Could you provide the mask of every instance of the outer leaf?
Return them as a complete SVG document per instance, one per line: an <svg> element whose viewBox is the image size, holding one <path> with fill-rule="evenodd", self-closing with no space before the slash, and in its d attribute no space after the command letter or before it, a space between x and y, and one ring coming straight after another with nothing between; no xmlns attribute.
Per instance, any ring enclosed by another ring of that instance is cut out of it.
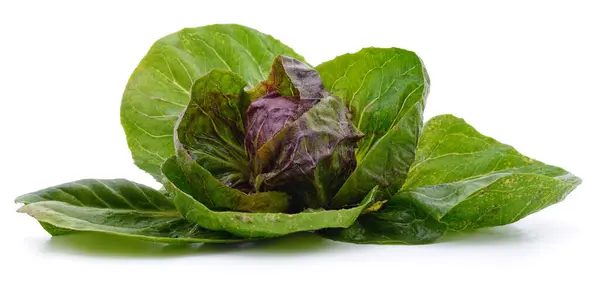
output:
<svg viewBox="0 0 600 287"><path fill-rule="evenodd" d="M190 158L186 158L186 155L182 155L177 158L173 157L169 158L165 163L165 168L171 168L171 166L177 166L175 169L181 173L173 173L171 177L177 177L177 182L186 185L185 192L196 200L204 204L208 208L218 210L245 211L250 212L284 212L288 210L289 206L289 196L285 193L275 191L252 193L245 193L239 190L227 186L215 178L205 169Z"/></svg>
<svg viewBox="0 0 600 287"><path fill-rule="evenodd" d="M15 201L26 204L17 211L28 214L38 220L51 235L59 235L75 231L89 231L106 233L165 243L206 242L235 242L244 240L227 233L211 231L202 228L196 224L189 222L180 215L171 201L163 194L149 187L122 179L108 180L85 179L52 187L18 197Z"/></svg>
<svg viewBox="0 0 600 287"><path fill-rule="evenodd" d="M500 143L493 139L482 135L464 121L451 115L443 115L431 119L426 125L418 146L416 160L411 168L405 185L400 193L410 196L418 206L437 219L448 224L453 229L476 228L509 224L560 201L582 181L561 168L545 164L522 155L510 146Z"/></svg>
<svg viewBox="0 0 600 287"><path fill-rule="evenodd" d="M377 185L393 192L397 191L403 184L410 165L413 161L416 144L422 128L423 112L429 88L429 79L425 68L420 58L413 52L396 48L383 49L377 48L367 48L356 53L343 55L316 67L317 71L321 74L325 87L333 94L342 98L350 108L354 123L365 136L358 144L356 169L336 195L332 202L334 208L358 202L370 190Z"/></svg>
<svg viewBox="0 0 600 287"><path fill-rule="evenodd" d="M430 216L414 204L410 198L405 196L393 196L380 211L369 213L360 216L356 222L350 227L346 229L329 229L319 233L322 235L333 240L363 244L421 244L430 243L435 241L444 235L446 226Z"/></svg>
<svg viewBox="0 0 600 287"><path fill-rule="evenodd" d="M255 156L258 149L276 134L285 126L293 122L305 112L299 99L294 97L284 96L275 91L253 101L247 110L244 123L246 128L245 141L246 150L252 160Z"/></svg>
<svg viewBox="0 0 600 287"><path fill-rule="evenodd" d="M75 230L66 229L57 227L52 225L51 224L39 221L40 225L51 235L53 236L57 236L69 234L76 232Z"/></svg>
<svg viewBox="0 0 600 287"><path fill-rule="evenodd" d="M375 189L365 198L361 204L353 208L338 210L327 210L307 211L295 214L277 213L249 213L225 211L213 211L189 195L194 192L189 190L190 186L182 179L182 172L174 161L168 159L163 166L163 172L167 180L166 187L175 195L174 202L181 213L188 219L210 230L226 231L236 235L249 238L262 237L276 237L296 232L316 230L326 228L348 227L354 222L361 212L373 202L377 189Z"/></svg>
<svg viewBox="0 0 600 287"><path fill-rule="evenodd" d="M131 76L124 93L121 108L121 120L134 161L137 166L153 175L157 180L161 180L160 166L164 160L175 153L172 143L172 131L177 118L189 100L189 89L196 79L213 69L226 69L237 73L252 86L267 77L272 59L277 55L288 55L302 60L303 58L291 49L272 37L241 25L211 25L197 28L187 28L156 41Z"/></svg>

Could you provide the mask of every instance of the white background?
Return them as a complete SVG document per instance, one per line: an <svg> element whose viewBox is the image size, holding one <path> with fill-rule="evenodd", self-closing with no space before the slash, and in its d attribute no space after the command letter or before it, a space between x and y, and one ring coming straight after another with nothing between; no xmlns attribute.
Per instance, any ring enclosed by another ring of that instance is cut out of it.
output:
<svg viewBox="0 0 600 287"><path fill-rule="evenodd" d="M0 5L0 147L1 193L0 286L222 286L226 284L242 286L317 286L321 284L416 286L512 286L562 284L573 286L598 286L598 211L600 190L598 149L600 80L600 8L591 1L470 1L363 1L359 3L326 1L251 1L200 0L181 3L176 1L115 3L79 1L3 1ZM449 236L439 243L423 246L382 246L335 243L311 236L294 236L269 244L240 248L205 246L169 247L99 235L51 237L30 217L16 213L15 196L80 178L126 178L154 186L154 180L133 165L119 121L119 104L129 75L154 41L177 30L214 23L240 23L272 35L301 53L313 65L366 46L399 47L415 51L423 58L433 82L425 117L448 112L464 118L483 133L513 146L526 155L564 168L581 177L584 183L563 202L512 225L484 230L469 234Z"/></svg>

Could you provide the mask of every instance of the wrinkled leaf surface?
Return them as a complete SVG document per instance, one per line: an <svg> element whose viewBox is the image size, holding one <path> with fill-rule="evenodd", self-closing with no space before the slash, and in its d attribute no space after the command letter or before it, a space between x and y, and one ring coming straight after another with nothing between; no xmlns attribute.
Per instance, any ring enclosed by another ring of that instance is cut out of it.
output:
<svg viewBox="0 0 600 287"><path fill-rule="evenodd" d="M450 228L457 230L486 227L509 224L562 200L581 182L579 178L560 168L537 161L521 154L511 147L481 134L463 120L451 115L441 115L430 120L425 127L417 149L416 161L411 168L408 177L401 193L408 194L419 207L438 220L448 224Z"/></svg>
<svg viewBox="0 0 600 287"><path fill-rule="evenodd" d="M423 112L429 88L429 79L425 68L420 58L413 52L396 48L366 48L356 53L343 55L316 67L322 78L325 86L329 92L342 98L351 110L353 123L366 136L359 142L356 153L357 167L333 199L332 206L335 208L360 201L364 195L377 185L391 192L397 191L403 184L410 166L414 159L416 145L422 128Z"/></svg>
<svg viewBox="0 0 600 287"><path fill-rule="evenodd" d="M276 237L296 232L318 230L324 228L344 228L352 225L361 212L373 202L378 191L376 188L364 198L360 205L352 208L337 210L307 210L303 212L294 214L280 213L251 213L227 211L213 211L189 195L194 191L186 190L191 187L181 180L182 173L175 161L166 161L163 167L163 173L168 180L166 187L175 195L174 202L180 212L188 219L208 229L218 231L225 231L240 236L249 238L262 237Z"/></svg>

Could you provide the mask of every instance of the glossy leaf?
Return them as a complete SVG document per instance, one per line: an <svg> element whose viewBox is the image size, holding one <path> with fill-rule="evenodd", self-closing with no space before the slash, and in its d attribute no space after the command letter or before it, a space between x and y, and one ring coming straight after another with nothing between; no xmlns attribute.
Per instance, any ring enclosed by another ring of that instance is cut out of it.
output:
<svg viewBox="0 0 600 287"><path fill-rule="evenodd" d="M245 240L227 233L207 230L183 218L179 213L169 198L163 194L149 187L121 179L105 180L85 179L52 187L18 197L15 201L26 204L17 211L28 214L38 220L51 235L60 235L76 231L86 231L106 233L158 242L171 243L216 242L235 242Z"/></svg>
<svg viewBox="0 0 600 287"><path fill-rule="evenodd" d="M270 73L267 79L261 82L248 92L251 102L245 114L244 122L245 130L245 142L246 150L252 159L262 146L285 126L293 122L322 98L328 96L317 72L306 64L296 59L279 55L273 62Z"/></svg>
<svg viewBox="0 0 600 287"><path fill-rule="evenodd" d="M271 71L267 79L261 82L248 92L251 102L246 112L244 121L245 131L245 146L250 158L254 158L259 149L285 126L290 124L322 99L328 95L317 72L306 64L296 59L284 56L277 56L272 64Z"/></svg>
<svg viewBox="0 0 600 287"><path fill-rule="evenodd" d="M296 120L304 111L301 111L300 102L297 98L281 96L278 92L274 91L253 101L246 113L246 119L244 123L246 127L245 142L246 150L249 154L250 158L254 158L258 149L276 134L285 126Z"/></svg>
<svg viewBox="0 0 600 287"><path fill-rule="evenodd" d="M338 210L307 210L301 213L290 214L284 213L250 213L227 211L213 211L189 195L192 191L190 186L182 179L182 171L174 161L168 159L162 167L163 173L168 180L165 186L175 195L174 201L179 211L189 220L195 222L208 229L218 231L224 231L247 238L264 237L276 237L296 232L316 230L327 228L348 227L354 222L361 212L373 202L378 189L375 189L365 197L361 204L353 208Z"/></svg>
<svg viewBox="0 0 600 287"><path fill-rule="evenodd" d="M316 208L327 207L332 197L355 167L354 147L356 142L363 136L349 120L349 110L338 98L330 96L325 89L318 73L312 68L298 60L288 57L282 56L275 59L269 77L249 92L253 100L247 110L245 124L246 130L245 145L251 159L252 171L251 183L257 191L270 190L282 190L291 194L296 205L293 209L300 210L305 207Z"/></svg>
<svg viewBox="0 0 600 287"><path fill-rule="evenodd" d="M356 152L357 166L355 170L338 192L332 202L333 207L338 207L359 202L367 192L377 185L392 192L397 191L403 184L410 166L414 159L416 144L422 128L423 112L429 88L429 79L425 68L420 58L413 52L396 48L366 48L356 53L343 55L315 67L322 77L324 85L331 94L341 97L349 107L352 114L352 121L365 136L358 144L358 148Z"/></svg>
<svg viewBox="0 0 600 287"><path fill-rule="evenodd" d="M417 149L416 161L411 168L402 193L411 197L418 206L436 219L448 224L450 228L458 230L509 224L560 201L581 182L579 178L558 167L545 164L522 155L512 147L482 135L464 121L451 115L442 115L431 119L425 127Z"/></svg>
<svg viewBox="0 0 600 287"><path fill-rule="evenodd" d="M296 59L279 55L274 61L268 78L261 82L248 92L252 102L246 112L245 121L246 134L245 139L246 149L252 159L262 146L285 126L293 122L321 99L328 95L317 72L306 64Z"/></svg>
<svg viewBox="0 0 600 287"><path fill-rule="evenodd" d="M349 119L347 109L341 100L334 96L327 96L292 123L288 124L258 150L253 162L253 168L256 174L254 185L256 190L273 189L286 191L299 201L311 208L327 207L331 198L348 177L356 166L354 154L355 144L363 136L353 125Z"/></svg>
<svg viewBox="0 0 600 287"><path fill-rule="evenodd" d="M76 232L78 231L62 228L60 228L56 226L54 226L48 223L39 221L40 225L51 235L53 236L57 236L69 234Z"/></svg>
<svg viewBox="0 0 600 287"><path fill-rule="evenodd" d="M327 238L334 240L339 241L363 244L424 244L434 242L443 236L446 230L446 226L433 218L414 204L411 198L404 196L395 196L388 200L382 209L378 211L361 215L351 227L344 229L329 229L323 230L320 234Z"/></svg>
<svg viewBox="0 0 600 287"><path fill-rule="evenodd" d="M161 180L160 166L165 159L175 154L172 142L173 128L178 117L189 101L190 88L196 79L214 69L223 69L232 71L241 76L249 85L255 85L268 76L270 66L274 57L278 55L287 55L302 60L304 59L291 49L272 37L250 28L238 25L223 25L219 24L195 28L187 28L167 36L155 42L131 76L124 92L121 107L121 120L134 161L137 166L153 175L157 180Z"/></svg>
<svg viewBox="0 0 600 287"><path fill-rule="evenodd" d="M307 64L300 58L296 58L288 56L282 55L274 58L269 75L266 79L260 82L253 88L248 91L252 101L272 92L276 92L285 97L296 97L306 101L309 106L317 102L311 100L318 100L327 96L328 94L324 87L322 80L318 72Z"/></svg>

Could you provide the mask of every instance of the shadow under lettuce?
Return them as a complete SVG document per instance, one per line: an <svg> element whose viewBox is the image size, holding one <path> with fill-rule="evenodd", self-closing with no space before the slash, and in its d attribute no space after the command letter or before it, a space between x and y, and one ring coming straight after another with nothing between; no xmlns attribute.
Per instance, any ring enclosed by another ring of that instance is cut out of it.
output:
<svg viewBox="0 0 600 287"><path fill-rule="evenodd" d="M511 225L503 226L485 228L456 232L449 232L443 236L440 240L432 244L472 245L488 245L501 244L505 245L514 244L518 244L533 241L534 239L530 233Z"/></svg>
<svg viewBox="0 0 600 287"><path fill-rule="evenodd" d="M245 243L211 244L162 244L100 233L90 233L82 232L66 235L53 237L47 241L43 248L45 252L74 254L78 255L123 258L162 258L194 256L221 255L225 254L237 256L283 256L296 255L300 256L323 252L338 252L349 251L364 245L336 242L308 232L298 233L268 240ZM535 241L535 236L515 226L502 226L459 232L451 232L447 234L437 242L420 246L426 246L430 245L438 247L442 245L449 247L492 245L503 245L520 244ZM406 245L398 245L405 248L411 247Z"/></svg>
<svg viewBox="0 0 600 287"><path fill-rule="evenodd" d="M43 249L45 252L110 257L161 258L232 253L239 255L267 255L271 256L284 255L304 255L318 252L334 250L344 245L326 239L311 233L298 233L278 238L254 242L218 244L162 244L107 234L87 232L81 232L59 236L55 236L46 241Z"/></svg>

